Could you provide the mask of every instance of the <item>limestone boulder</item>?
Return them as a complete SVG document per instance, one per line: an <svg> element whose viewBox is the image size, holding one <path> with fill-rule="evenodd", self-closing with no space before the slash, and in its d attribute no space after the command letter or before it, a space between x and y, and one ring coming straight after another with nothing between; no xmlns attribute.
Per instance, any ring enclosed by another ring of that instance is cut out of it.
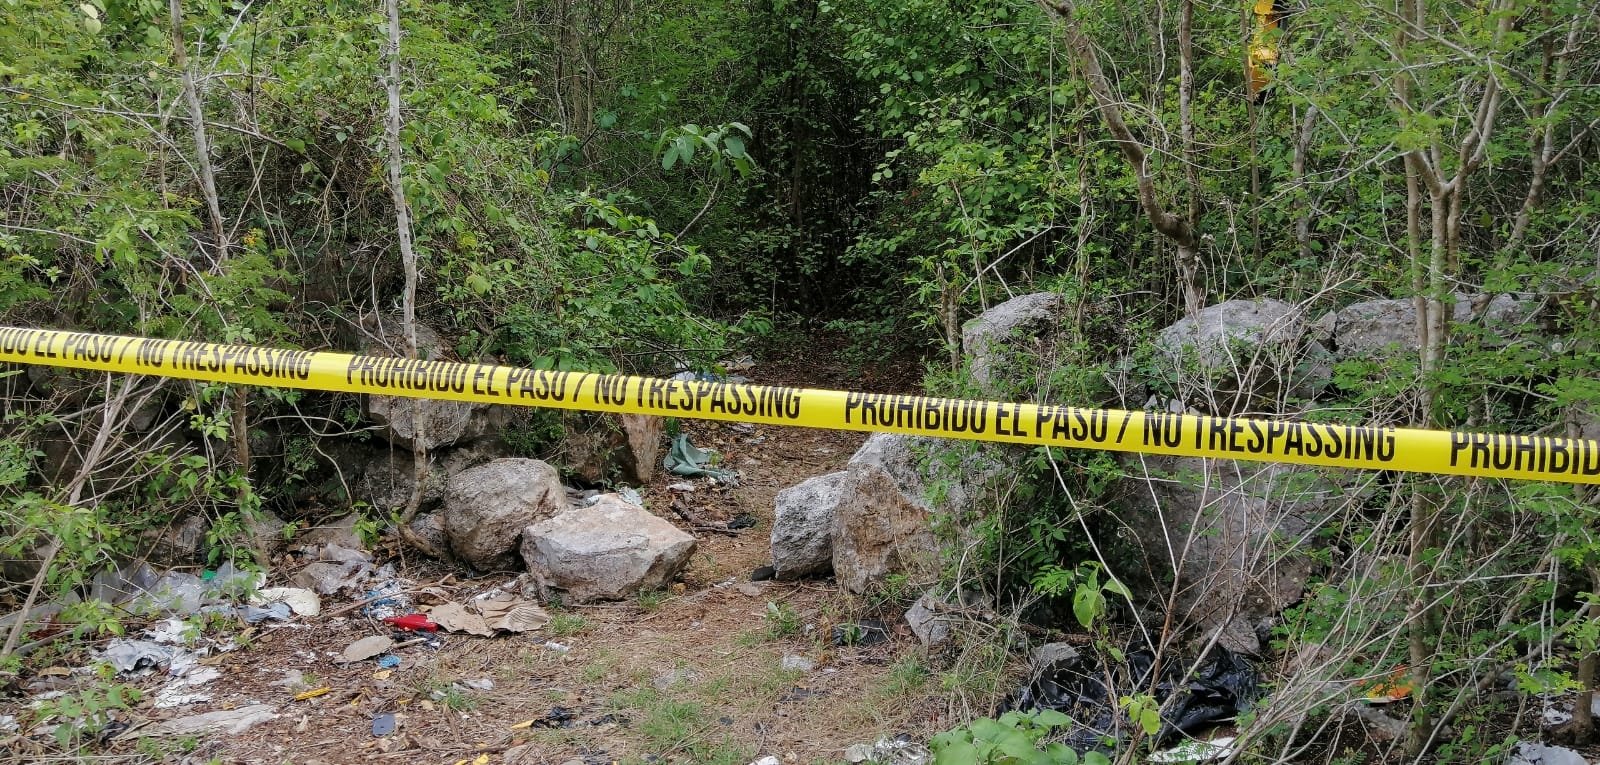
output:
<svg viewBox="0 0 1600 765"><path fill-rule="evenodd" d="M492 432L510 421L510 408L467 402L394 396L368 395L366 408L369 418L380 427L380 433L389 443L409 449L416 439L419 417L422 430L422 446L431 450L475 439ZM362 321L365 334L361 352L368 355L389 356L406 356L406 342L403 324L399 317L372 315ZM417 356L423 360L453 360L454 354L444 337L431 327L416 323Z"/></svg>
<svg viewBox="0 0 1600 765"><path fill-rule="evenodd" d="M788 580L825 575L832 571L833 555L832 523L848 472L841 471L813 478L779 492L775 501L775 518L770 537L772 564L777 579Z"/></svg>
<svg viewBox="0 0 1600 765"><path fill-rule="evenodd" d="M966 323L962 329L962 347L968 359L971 379L983 389L994 390L1000 382L1020 377L1016 367L1025 355L1038 358L1038 344L1060 322L1065 306L1064 297L1055 293L1035 293L1017 297L993 307Z"/></svg>
<svg viewBox="0 0 1600 765"><path fill-rule="evenodd" d="M1260 653L1259 633L1288 606L1300 600L1316 566L1311 552L1316 530L1348 503L1361 501L1362 492L1374 478L1369 474L1277 464L1146 455L1142 460L1128 459L1129 475L1120 488L1121 522L1131 530L1143 559L1133 567L1156 572L1171 572L1177 560L1176 583L1157 583L1162 600L1167 586L1178 588L1175 617L1204 637L1221 628L1220 643L1231 650L1251 654Z"/></svg>
<svg viewBox="0 0 1600 765"><path fill-rule="evenodd" d="M665 418L645 415L575 412L565 417L565 433L558 447L559 461L573 478L591 485L612 482L631 485L646 484L654 474L664 437Z"/></svg>
<svg viewBox="0 0 1600 765"><path fill-rule="evenodd" d="M1008 447L881 433L871 436L847 464L832 524L833 549L832 564L838 582L852 592L863 593L890 575L907 574L914 581L931 581L939 566L939 548L931 523L936 513L951 518L953 527L960 527L977 508L994 482L1004 475Z"/></svg>
<svg viewBox="0 0 1600 765"><path fill-rule="evenodd" d="M446 488L443 509L444 530L451 552L478 570L494 570L512 567L515 563L515 553L524 528L552 516L568 507L567 494L554 467L542 461L522 458L503 458L459 473L451 477Z"/></svg>
<svg viewBox="0 0 1600 765"><path fill-rule="evenodd" d="M1419 353L1416 304L1410 299L1360 301L1328 314L1317 321L1312 334L1328 347L1336 360L1379 360L1389 358L1413 358ZM1456 293L1452 307L1453 334L1459 339L1469 332L1478 332L1489 347L1506 344L1529 335L1537 307L1531 296L1504 294L1493 295Z"/></svg>
<svg viewBox="0 0 1600 765"><path fill-rule="evenodd" d="M1233 414L1241 411L1284 410L1289 399L1309 399L1318 393L1331 376L1326 350L1307 340L1304 313L1294 305L1271 299L1229 301L1208 307L1161 330L1153 341L1153 353L1141 370L1147 375L1144 382L1161 397L1179 399L1188 407L1212 414Z"/></svg>
<svg viewBox="0 0 1600 765"><path fill-rule="evenodd" d="M606 494L591 506L571 509L527 527L522 532L521 554L530 572L547 586L561 591L568 602L587 602L622 599L667 585L684 568L696 548L696 538L668 522L614 494Z"/></svg>

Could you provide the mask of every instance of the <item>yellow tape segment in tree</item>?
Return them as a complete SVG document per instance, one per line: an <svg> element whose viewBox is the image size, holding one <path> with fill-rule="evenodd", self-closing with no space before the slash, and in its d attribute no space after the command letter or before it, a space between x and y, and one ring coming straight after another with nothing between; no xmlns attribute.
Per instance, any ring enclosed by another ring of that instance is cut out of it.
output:
<svg viewBox="0 0 1600 765"><path fill-rule="evenodd" d="M289 350L21 328L0 328L0 362L14 362L252 385L849 430L1168 455L1219 458L1323 466L1578 483L1600 483L1600 441L1591 440L1192 415L1153 411L1128 411L838 391L707 381L687 381L464 363Z"/></svg>

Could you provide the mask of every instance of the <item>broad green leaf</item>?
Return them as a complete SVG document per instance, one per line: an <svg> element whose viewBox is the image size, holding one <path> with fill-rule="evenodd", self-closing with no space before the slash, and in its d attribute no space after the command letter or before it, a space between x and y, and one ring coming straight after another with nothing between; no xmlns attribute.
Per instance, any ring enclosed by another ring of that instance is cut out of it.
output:
<svg viewBox="0 0 1600 765"><path fill-rule="evenodd" d="M971 743L963 742L955 742L939 750L934 759L934 765L978 765L978 751Z"/></svg>

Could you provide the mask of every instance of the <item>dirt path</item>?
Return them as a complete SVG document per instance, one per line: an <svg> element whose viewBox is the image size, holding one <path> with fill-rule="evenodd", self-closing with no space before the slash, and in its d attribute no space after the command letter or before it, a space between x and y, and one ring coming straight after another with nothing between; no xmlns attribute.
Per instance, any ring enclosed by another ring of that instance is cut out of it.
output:
<svg viewBox="0 0 1600 765"><path fill-rule="evenodd" d="M751 571L768 563L774 494L806 478L840 469L865 437L860 434L686 420L681 426L698 446L715 448L743 476L740 487L722 491L700 482L691 494L667 489L682 479L660 476L641 490L649 509L687 529L689 523L668 509L677 495L700 521L724 521L748 514L755 524L732 535L698 531L699 549L673 589L619 603L552 609L553 621L538 633L488 638L449 634L441 646L413 645L397 650L403 664L386 673L369 661L338 665L332 659L353 640L393 630L360 613L263 629L241 649L220 655L221 678L206 686L211 702L174 709L136 709L134 723L265 704L277 716L236 735L140 741L137 729L114 740L109 748L129 761L254 763L465 762L564 765L621 762L746 763L771 754L790 764L840 762L847 746L904 732L921 739L941 726L916 640L901 627L876 646L834 646L832 627L867 616L899 616L884 605L844 595L830 581L752 582ZM919 367L889 369L863 382L847 380L841 371L799 360L758 371L756 381L831 387L870 386L874 390L912 390ZM450 594L458 601L512 579L515 572L454 584ZM400 573L413 581L434 581L448 571L408 556ZM373 720L393 713L396 732L376 737ZM296 694L325 686L328 693L299 701Z"/></svg>

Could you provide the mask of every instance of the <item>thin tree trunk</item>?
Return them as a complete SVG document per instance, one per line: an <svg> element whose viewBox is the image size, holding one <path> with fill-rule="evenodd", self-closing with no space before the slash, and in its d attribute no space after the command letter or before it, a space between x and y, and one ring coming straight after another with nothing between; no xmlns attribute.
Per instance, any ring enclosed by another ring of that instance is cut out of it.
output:
<svg viewBox="0 0 1600 765"><path fill-rule="evenodd" d="M402 320L407 358L418 359L415 305L418 276L418 267L413 240L409 206L403 188L403 149L400 138L402 123L400 88L400 54L401 32L398 0L386 0L388 23L387 55L388 59L386 140L388 179L396 212L397 236L405 278L402 300ZM411 403L413 422L412 449L414 472L414 489L401 516L397 531L404 540L428 554L438 558L440 553L410 529L410 525L419 511L428 472L428 462L423 401L417 400Z"/></svg>
<svg viewBox="0 0 1600 765"><path fill-rule="evenodd" d="M1295 233L1299 257L1303 261L1309 261L1313 254L1311 246L1310 225L1310 205L1309 192L1305 183L1307 159L1318 112L1317 107L1308 104L1295 143L1292 161L1293 184L1303 192L1296 202Z"/></svg>
<svg viewBox="0 0 1600 765"><path fill-rule="evenodd" d="M174 64L179 74L181 92L189 114L196 153L196 162L201 184L201 192L209 214L215 251L214 270L218 270L227 257L228 244L225 224L221 213L213 166L210 157L209 143L203 109L188 63L183 29L181 0L169 0L170 25L173 44Z"/></svg>
<svg viewBox="0 0 1600 765"><path fill-rule="evenodd" d="M130 392L135 386L135 377L124 377L121 387L115 395L110 394L111 375L107 375L107 399L102 411L100 426L75 475L68 484L63 504L69 507L76 507L82 499L82 494L90 478L97 469L109 443L111 434L120 429L118 419ZM41 558L39 570L30 584L29 591L10 628L0 652L0 658L9 656L16 650L25 629L27 618L45 584L50 568L62 546L62 539L52 534Z"/></svg>
<svg viewBox="0 0 1600 765"><path fill-rule="evenodd" d="M1198 280L1198 252L1199 238L1190 220L1167 211L1158 198L1150 171L1148 156L1123 119L1120 105L1102 68L1095 47L1082 30L1077 18L1074 0L1037 0L1045 11L1063 21L1066 44L1077 59L1103 122L1135 174L1140 204L1155 229L1177 246L1176 264L1187 315L1195 315L1203 305L1203 293Z"/></svg>
<svg viewBox="0 0 1600 765"><path fill-rule="evenodd" d="M228 258L231 245L220 206L220 197L216 184L204 111L188 62L184 34L181 0L169 0L170 31L173 43L173 60L179 74L180 87L190 120L202 197L207 208L213 240L213 273L220 273ZM250 492L249 480L251 463L248 427L248 390L242 386L235 385L232 390L230 428L234 456L244 482L239 495L241 504Z"/></svg>

